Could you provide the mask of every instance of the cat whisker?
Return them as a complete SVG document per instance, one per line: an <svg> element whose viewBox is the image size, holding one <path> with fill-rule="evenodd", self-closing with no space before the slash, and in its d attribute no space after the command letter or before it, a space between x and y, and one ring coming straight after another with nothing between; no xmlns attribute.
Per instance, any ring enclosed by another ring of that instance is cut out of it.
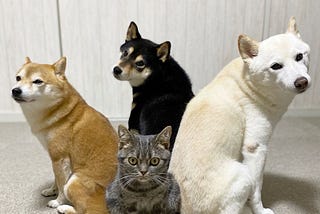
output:
<svg viewBox="0 0 320 214"><path fill-rule="evenodd" d="M153 179L155 182L161 185L165 185L169 184L169 180L164 177L159 176L155 176Z"/></svg>
<svg viewBox="0 0 320 214"><path fill-rule="evenodd" d="M123 188L125 188L130 185L133 181L135 179L130 179L122 183Z"/></svg>

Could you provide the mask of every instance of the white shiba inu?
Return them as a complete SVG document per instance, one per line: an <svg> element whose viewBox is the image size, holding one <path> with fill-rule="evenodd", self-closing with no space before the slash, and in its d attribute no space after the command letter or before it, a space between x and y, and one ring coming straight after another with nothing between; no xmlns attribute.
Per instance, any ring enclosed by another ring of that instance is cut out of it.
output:
<svg viewBox="0 0 320 214"><path fill-rule="evenodd" d="M273 214L272 210L263 207L261 199L262 182L268 142L275 126L295 96L309 88L311 78L308 74L309 54L310 50L308 45L301 40L296 25L295 18L290 18L287 33L273 36L259 43L244 35L239 35L238 46L241 57L234 60L225 67L210 84L205 87L188 105L180 126L173 151L169 171L174 174L181 188L182 206L182 213L237 214L243 212L245 207L248 212L247 204L254 214Z"/></svg>
<svg viewBox="0 0 320 214"><path fill-rule="evenodd" d="M28 58L23 66L17 73L16 78L17 82L12 91L12 96L20 105L33 133L48 152L50 156L55 177L55 183L52 187L42 191L42 195L47 196L58 195L57 199L49 201L48 206L57 209L59 213L72 214L108 214L105 201L105 192L108 185L115 177L117 165L117 145L119 140L115 131L108 120L108 119L88 105L71 85L65 76L66 58L63 57L52 65L34 63ZM66 205L71 202L72 206Z"/></svg>

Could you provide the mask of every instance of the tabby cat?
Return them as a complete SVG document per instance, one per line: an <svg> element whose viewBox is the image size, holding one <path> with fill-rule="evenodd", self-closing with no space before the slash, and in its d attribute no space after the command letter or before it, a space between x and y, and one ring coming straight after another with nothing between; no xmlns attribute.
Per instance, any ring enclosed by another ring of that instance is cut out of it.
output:
<svg viewBox="0 0 320 214"><path fill-rule="evenodd" d="M125 128L124 126L120 125L118 131L120 139L118 157L119 163L117 176L108 188L106 195L107 204L111 214L145 214L149 213L160 214L174 214L180 212L180 192L179 187L172 174L167 172L170 159L170 154L169 147L172 128L169 126L162 130L161 134L155 135L140 135Z"/></svg>

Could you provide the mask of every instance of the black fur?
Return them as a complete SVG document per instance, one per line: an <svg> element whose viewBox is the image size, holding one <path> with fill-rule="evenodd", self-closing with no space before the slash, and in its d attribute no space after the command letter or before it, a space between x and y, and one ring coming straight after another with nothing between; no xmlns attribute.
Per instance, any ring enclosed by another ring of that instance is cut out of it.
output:
<svg viewBox="0 0 320 214"><path fill-rule="evenodd" d="M172 126L173 130L170 146L170 151L172 151L173 146L180 123L187 104L194 95L192 91L192 86L189 77L174 59L169 55L167 59L163 62L158 56L157 51L159 45L152 42L152 41L141 38L140 33L138 38L127 41L121 46L120 50L122 51L126 50L130 47L134 47L134 52L130 55L130 59L134 60L138 56L142 54L146 67L153 71L151 74L142 84L137 87L132 87L133 95L136 95L133 100L135 107L132 109L129 120L129 129L136 129L140 134L145 135L158 134L165 126ZM169 53L170 51L170 42L169 44Z"/></svg>

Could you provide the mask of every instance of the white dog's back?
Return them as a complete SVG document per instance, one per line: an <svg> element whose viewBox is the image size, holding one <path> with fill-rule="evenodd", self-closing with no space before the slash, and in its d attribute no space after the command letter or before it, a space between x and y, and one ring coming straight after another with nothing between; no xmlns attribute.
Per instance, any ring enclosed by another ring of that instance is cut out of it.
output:
<svg viewBox="0 0 320 214"><path fill-rule="evenodd" d="M239 162L241 158L242 141L245 127L245 121L241 107L237 101L236 97L241 97L234 92L240 92L239 87L236 80L233 76L234 68L238 67L242 63L241 59L237 59L228 65L220 75L200 92L190 103L184 115L179 131L174 149L169 171L173 171L180 185L182 193L182 213L214 213L223 207L225 203L232 203L223 196L231 194L233 190L240 186L248 186L247 191L243 190L243 194L249 195L248 191L252 182L249 175L247 167ZM233 201L234 205L242 207L244 204L237 204ZM194 194L184 194L185 191ZM238 74L238 78L240 73L238 68ZM183 206L187 203L187 207Z"/></svg>

